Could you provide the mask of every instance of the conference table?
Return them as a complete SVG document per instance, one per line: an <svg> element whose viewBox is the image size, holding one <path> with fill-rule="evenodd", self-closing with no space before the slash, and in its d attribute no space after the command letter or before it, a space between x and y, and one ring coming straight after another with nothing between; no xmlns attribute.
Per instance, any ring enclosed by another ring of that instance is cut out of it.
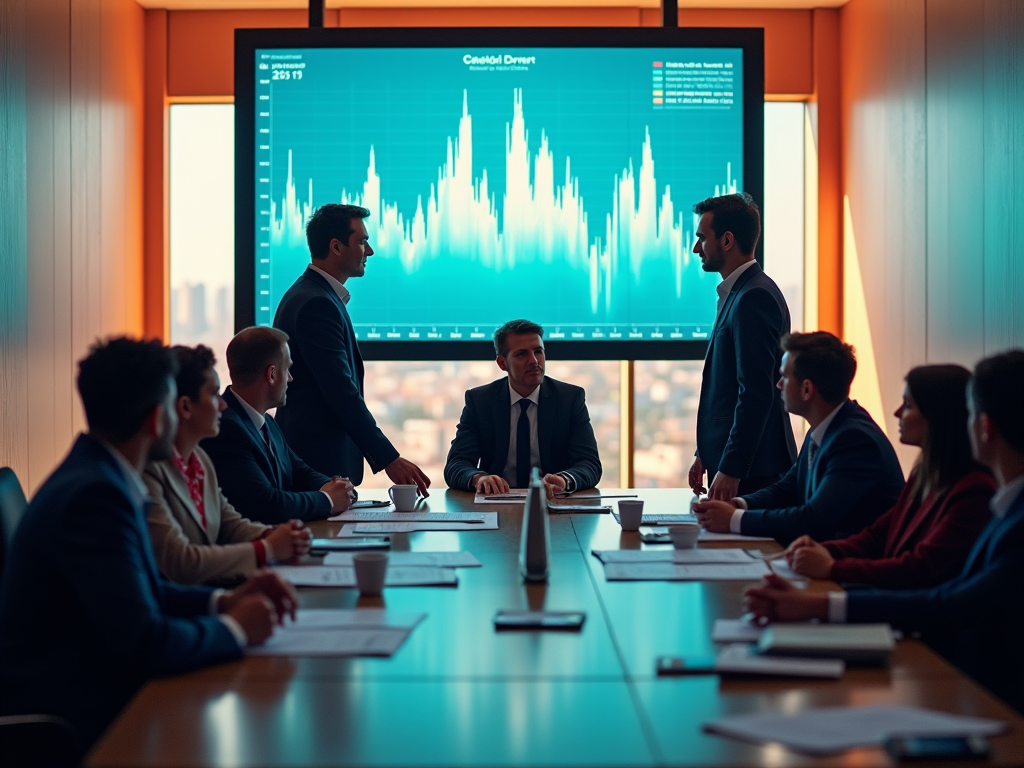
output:
<svg viewBox="0 0 1024 768"><path fill-rule="evenodd" d="M93 768L132 766L702 766L779 768L805 765L870 767L893 764L883 749L863 748L820 759L774 745L754 745L703 732L702 723L727 714L798 712L814 707L904 704L1009 721L1010 732L992 738L992 766L1024 765L1024 719L913 638L899 641L889 666L849 668L840 681L725 679L715 676L657 677L654 663L660 655L713 654L712 628L715 619L739 617L745 582L607 581L593 549L635 549L668 546L642 544L637 533L624 532L609 513L550 513L551 573L546 584L524 584L518 565L523 504L476 506L470 493L435 490L424 506L435 512L498 511L497 531L427 531L392 535L393 551L470 551L483 567L458 569L459 586L386 588L380 598L360 598L355 588L311 588L299 590L305 608L383 607L428 614L391 658L250 658L147 684L134 698L87 758ZM495 631L492 617L500 609L586 611L586 621L580 632ZM682 489L602 490L605 494L636 493L645 501L645 514L687 512L691 493ZM342 523L312 523L316 536L334 536ZM775 542L702 544L779 550ZM808 590L837 589L831 582L810 582ZM384 492L366 492L363 497L384 498Z"/></svg>

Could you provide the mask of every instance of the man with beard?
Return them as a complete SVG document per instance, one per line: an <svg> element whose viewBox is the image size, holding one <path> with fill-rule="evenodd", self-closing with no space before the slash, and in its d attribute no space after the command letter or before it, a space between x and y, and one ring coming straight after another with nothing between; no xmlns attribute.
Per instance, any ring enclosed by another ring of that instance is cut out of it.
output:
<svg viewBox="0 0 1024 768"><path fill-rule="evenodd" d="M779 340L790 331L790 311L780 290L755 261L754 250L761 231L759 209L749 194L741 193L706 199L693 208L700 217L693 251L700 255L703 271L720 273L717 313L705 360L696 426L697 452L689 473L689 484L696 494L705 492L704 477L706 472L710 499L726 501L774 484L794 463L797 453L791 425L776 383L782 355Z"/></svg>
<svg viewBox="0 0 1024 768"><path fill-rule="evenodd" d="M259 572L234 591L173 585L159 577L146 521L147 490L140 473L147 462L170 458L178 421L175 408L177 360L160 342L117 338L96 345L81 363L77 382L90 431L79 436L65 460L44 483L29 505L10 546L0 589L0 715L39 713L63 718L76 731L81 752L90 746L147 680L238 658L244 646L263 643L286 614L294 615L298 596L275 573Z"/></svg>

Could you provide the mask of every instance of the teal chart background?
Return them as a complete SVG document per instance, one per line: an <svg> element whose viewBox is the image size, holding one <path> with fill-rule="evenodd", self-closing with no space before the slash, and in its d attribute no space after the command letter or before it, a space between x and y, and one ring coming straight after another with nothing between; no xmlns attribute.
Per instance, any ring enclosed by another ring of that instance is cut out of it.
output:
<svg viewBox="0 0 1024 768"><path fill-rule="evenodd" d="M489 338L495 327L511 317L528 317L544 325L550 339L705 339L714 319L717 276L703 273L692 251L695 201L743 188L742 50L738 49L377 48L256 50L256 321L269 325L282 295L310 261L303 230L312 209L327 202L352 202L372 210L367 224L373 249L365 277L351 282L351 313L359 338L378 340L465 340Z"/></svg>

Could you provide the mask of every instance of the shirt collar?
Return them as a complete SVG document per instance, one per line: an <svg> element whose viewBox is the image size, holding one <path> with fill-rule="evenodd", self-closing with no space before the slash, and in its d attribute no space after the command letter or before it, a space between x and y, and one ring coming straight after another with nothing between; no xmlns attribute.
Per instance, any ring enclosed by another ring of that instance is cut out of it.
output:
<svg viewBox="0 0 1024 768"><path fill-rule="evenodd" d="M811 440L815 443L816 446L820 447L824 437L830 425L841 408L845 405L845 400L827 415L810 433Z"/></svg>
<svg viewBox="0 0 1024 768"><path fill-rule="evenodd" d="M329 284L345 305L349 302L350 297L350 293L344 285L331 275L322 269L311 263L309 267L321 275L327 280Z"/></svg>
<svg viewBox="0 0 1024 768"><path fill-rule="evenodd" d="M728 296L731 292L740 275L757 262L753 259L737 268L715 288L720 298L723 299Z"/></svg>
<svg viewBox="0 0 1024 768"><path fill-rule="evenodd" d="M113 456L127 481L132 499L137 506L141 507L150 500L148 490L141 476L135 467L131 465L121 452L112 445L104 440L97 438L97 442L101 445Z"/></svg>
<svg viewBox="0 0 1024 768"><path fill-rule="evenodd" d="M511 401L511 405L515 405L519 400L524 399L524 397L517 392L511 385L511 380L509 380L509 389ZM525 399L529 400L535 404L539 404L539 398L541 385L538 385L530 395L526 396Z"/></svg>
<svg viewBox="0 0 1024 768"><path fill-rule="evenodd" d="M991 499L990 504L990 508L995 515L1000 518L1004 517L1018 497L1024 489L1024 475L1021 475L1000 488L995 493Z"/></svg>
<svg viewBox="0 0 1024 768"><path fill-rule="evenodd" d="M233 397L239 402L257 430L261 432L266 420L265 415L258 412L240 396L232 390Z"/></svg>
<svg viewBox="0 0 1024 768"><path fill-rule="evenodd" d="M172 447L172 453L171 462L184 478L190 481L203 479L205 474L201 463L199 460L195 450L193 450L187 462L182 458L176 447Z"/></svg>

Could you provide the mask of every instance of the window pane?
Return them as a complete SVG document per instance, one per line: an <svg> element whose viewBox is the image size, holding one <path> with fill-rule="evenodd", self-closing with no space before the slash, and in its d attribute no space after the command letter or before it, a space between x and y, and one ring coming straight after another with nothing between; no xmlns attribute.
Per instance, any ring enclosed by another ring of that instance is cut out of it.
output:
<svg viewBox="0 0 1024 768"><path fill-rule="evenodd" d="M218 359L218 371L224 385L228 382L224 351L234 329L234 233L234 162L233 105L203 104L199 105L172 105L170 109L170 314L172 343L192 346L201 343L212 348Z"/></svg>
<svg viewBox="0 0 1024 768"><path fill-rule="evenodd" d="M464 404L465 390L486 384L504 376L493 360L477 362L409 362L367 361L366 366L366 396L368 405L378 424L404 457L418 464L431 479L435 488L444 487L443 468ZM619 414L619 363L615 361L586 362L548 360L546 373L554 378L584 387L603 467L603 486L612 487L618 486ZM362 488L388 488L391 483L384 471L374 476L366 465Z"/></svg>

